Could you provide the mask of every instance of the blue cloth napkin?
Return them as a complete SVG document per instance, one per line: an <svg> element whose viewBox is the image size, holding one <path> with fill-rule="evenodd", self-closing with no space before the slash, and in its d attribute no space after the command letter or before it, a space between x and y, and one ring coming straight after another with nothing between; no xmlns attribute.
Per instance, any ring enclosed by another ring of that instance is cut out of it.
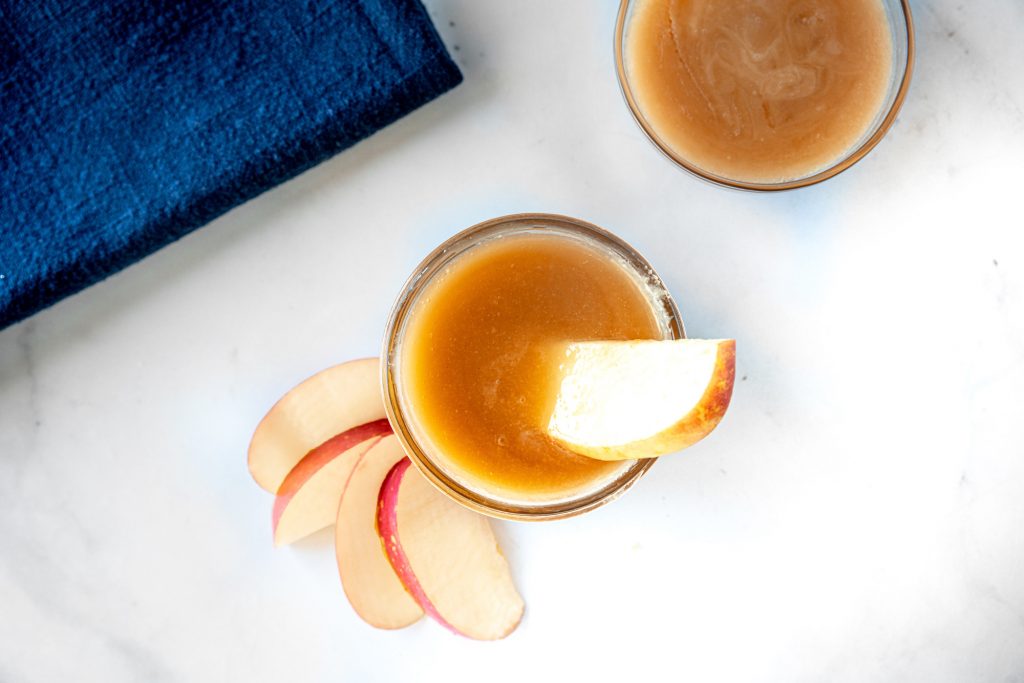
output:
<svg viewBox="0 0 1024 683"><path fill-rule="evenodd" d="M0 0L0 329L111 274L251 198L339 152L458 84L462 78L418 0Z"/></svg>

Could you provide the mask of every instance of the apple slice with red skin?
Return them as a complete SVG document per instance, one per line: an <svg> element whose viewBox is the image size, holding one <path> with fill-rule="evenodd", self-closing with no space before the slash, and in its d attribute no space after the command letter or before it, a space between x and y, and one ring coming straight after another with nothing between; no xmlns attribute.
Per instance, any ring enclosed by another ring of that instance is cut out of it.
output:
<svg viewBox="0 0 1024 683"><path fill-rule="evenodd" d="M327 369L302 382L284 395L269 411L257 426L249 446L248 467L256 483L271 493L277 493L285 479L299 461L311 451L333 437L354 427L385 418L385 411L380 385L379 361L376 357L344 363Z"/></svg>
<svg viewBox="0 0 1024 683"><path fill-rule="evenodd" d="M281 546L291 543L328 526L336 520L338 503L349 477L362 455L392 431L388 421L381 419L349 429L331 438L312 450L296 464L283 481L275 499L272 516L272 526L275 546Z"/></svg>
<svg viewBox="0 0 1024 683"><path fill-rule="evenodd" d="M714 340L677 339L673 340L599 341L568 343L561 354L559 388L547 429L549 435L571 451L596 459L619 460L654 457L689 447L710 434L721 421L730 403L735 379L735 341L730 339Z"/></svg>
<svg viewBox="0 0 1024 683"><path fill-rule="evenodd" d="M377 529L392 567L410 593L427 614L454 633L478 640L495 640L508 636L520 622L524 609L524 604L513 583L507 562L499 548L487 518L461 507L439 492L406 459L397 463L387 475L380 489L377 513Z"/></svg>
<svg viewBox="0 0 1024 683"><path fill-rule="evenodd" d="M376 529L378 496L383 482L394 465L405 458L404 449L396 436L391 435L383 438L360 457L348 480L338 508L335 530L336 555L342 587L352 607L363 620L374 627L385 629L397 629L410 625L422 617L424 611L406 589L389 562Z"/></svg>

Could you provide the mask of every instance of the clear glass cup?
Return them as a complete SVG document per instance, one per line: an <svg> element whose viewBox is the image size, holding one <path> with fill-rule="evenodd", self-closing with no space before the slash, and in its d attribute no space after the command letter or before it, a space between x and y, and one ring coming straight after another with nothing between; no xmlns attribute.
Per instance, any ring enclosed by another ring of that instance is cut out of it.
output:
<svg viewBox="0 0 1024 683"><path fill-rule="evenodd" d="M486 221L461 232L442 244L426 257L406 282L390 316L386 329L382 354L382 383L388 419L414 465L443 493L468 508L493 517L531 521L558 519L577 515L604 505L624 493L653 465L654 459L629 461L610 479L597 480L594 485L556 499L537 500L525 495L519 498L496 494L464 477L442 454L433 452L416 424L415 411L403 389L402 368L402 349L406 328L418 298L432 280L468 251L491 240L523 233L543 233L581 241L603 250L618 261L642 282L665 339L683 338L685 334L679 311L664 285L651 266L635 249L607 231L577 219L552 214L516 214Z"/></svg>
<svg viewBox="0 0 1024 683"><path fill-rule="evenodd" d="M750 191L782 191L809 186L831 178L848 169L864 157L881 141L893 124L902 106L910 84L915 54L914 28L908 0L881 0L889 26L893 45L893 58L886 97L878 113L859 141L842 157L826 168L801 178L771 183L761 183L732 179L711 173L692 163L671 148L658 134L646 118L638 105L629 80L629 67L625 58L625 42L633 10L642 0L621 0L616 26L614 47L617 75L622 93L633 117L647 136L661 152L681 168L704 180L723 186Z"/></svg>

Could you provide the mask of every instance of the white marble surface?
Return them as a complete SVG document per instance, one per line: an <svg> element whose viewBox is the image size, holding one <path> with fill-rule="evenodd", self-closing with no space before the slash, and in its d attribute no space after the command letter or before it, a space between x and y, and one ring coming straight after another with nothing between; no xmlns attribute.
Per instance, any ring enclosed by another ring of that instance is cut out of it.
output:
<svg viewBox="0 0 1024 683"><path fill-rule="evenodd" d="M472 681L575 680L1023 682L1024 678L1024 234L1020 185L1024 155L1024 7L1019 0L923 0L915 3L920 55L910 98L891 136L859 167L821 186L776 197L737 193L701 183L672 168L642 137L619 99L610 51L615 3L611 0L431 1L430 8L468 78L459 89L375 137L96 287L0 334L0 681ZM665 459L623 500L583 518L551 524L498 526L529 611L520 629L503 643L474 644L424 622L402 632L377 632L359 622L341 595L327 533L283 551L270 547L270 498L249 480L244 461L249 432L272 401L297 380L338 360L375 353L387 311L404 277L430 247L459 229L491 216L530 209L575 214L616 231L647 254L675 292L692 335L739 338L739 381L730 415L715 436L683 455Z"/></svg>

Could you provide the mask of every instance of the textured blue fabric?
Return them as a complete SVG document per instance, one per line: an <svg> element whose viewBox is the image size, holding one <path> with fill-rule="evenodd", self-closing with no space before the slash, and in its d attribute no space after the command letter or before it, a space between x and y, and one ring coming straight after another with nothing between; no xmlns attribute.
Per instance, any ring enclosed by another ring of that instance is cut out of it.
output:
<svg viewBox="0 0 1024 683"><path fill-rule="evenodd" d="M198 227L231 208L335 154L461 82L461 78L418 0L0 0L0 329L107 276Z"/></svg>

